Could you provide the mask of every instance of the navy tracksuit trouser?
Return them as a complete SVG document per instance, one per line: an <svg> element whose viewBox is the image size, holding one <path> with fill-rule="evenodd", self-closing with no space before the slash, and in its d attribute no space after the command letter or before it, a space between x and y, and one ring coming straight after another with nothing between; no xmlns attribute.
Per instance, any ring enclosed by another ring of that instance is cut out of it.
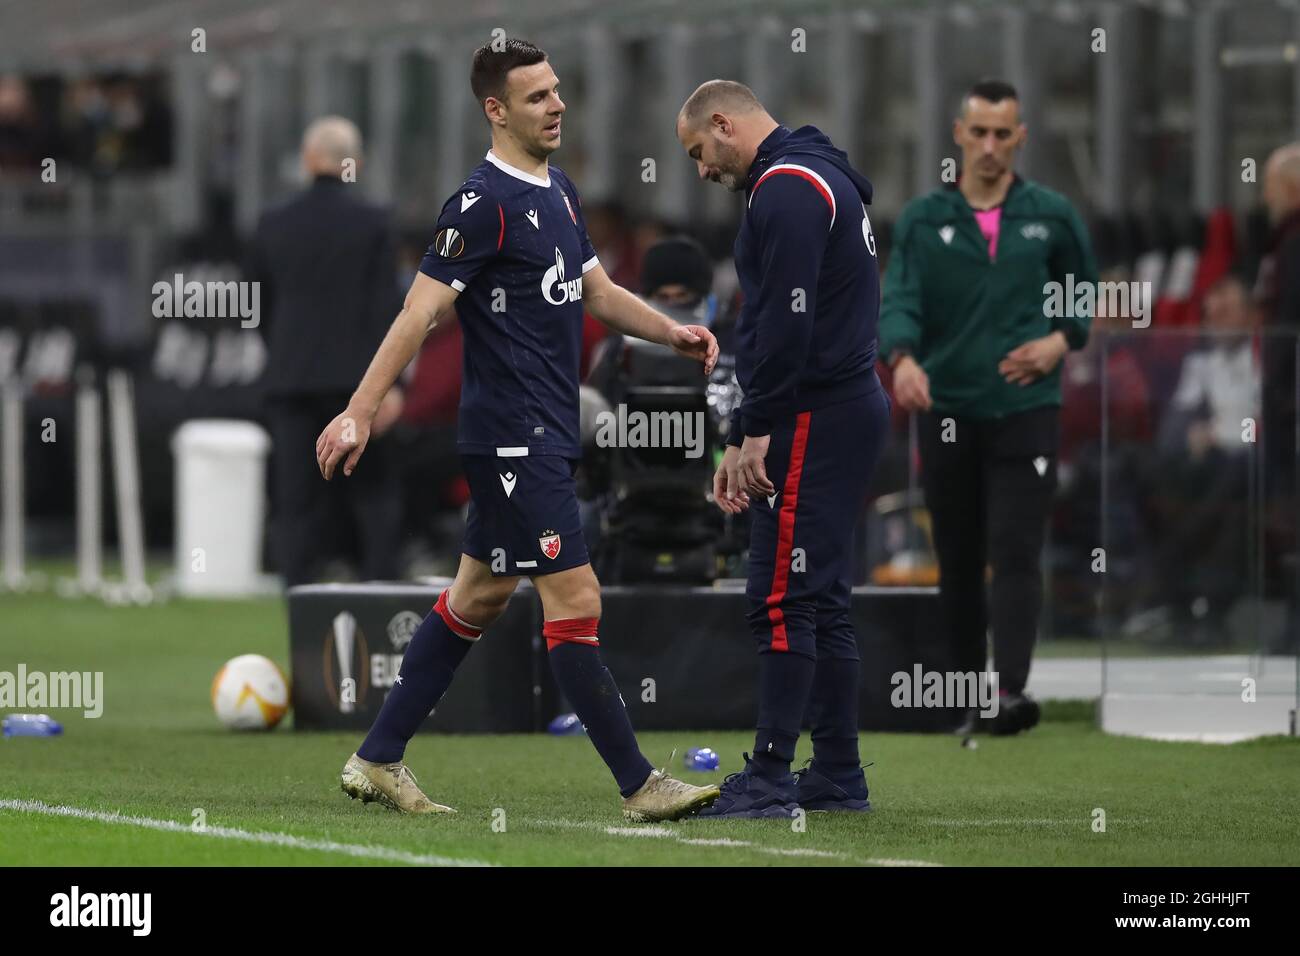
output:
<svg viewBox="0 0 1300 956"><path fill-rule="evenodd" d="M854 529L867 495L869 482L889 431L890 399L879 384L868 394L779 421L773 431L765 464L768 477L777 490L773 498L750 500L751 533L747 590L749 622L762 654L796 654L818 662L861 660L850 610ZM856 680L851 684L853 700L817 700L819 689L846 685L820 679L813 682L806 705L815 743L821 722L825 733L856 735ZM760 687L759 728L780 722L765 699L771 688ZM798 726L784 729L798 735Z"/></svg>

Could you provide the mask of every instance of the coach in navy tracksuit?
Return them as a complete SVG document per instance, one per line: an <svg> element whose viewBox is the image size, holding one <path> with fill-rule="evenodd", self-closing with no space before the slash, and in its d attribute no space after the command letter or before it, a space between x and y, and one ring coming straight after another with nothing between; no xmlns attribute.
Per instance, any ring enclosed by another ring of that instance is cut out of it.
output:
<svg viewBox="0 0 1300 956"><path fill-rule="evenodd" d="M752 511L748 592L751 624L760 646L759 709L754 754L704 815L753 817L788 816L796 809L867 810L867 789L858 754L858 647L850 616L852 536L888 426L889 400L874 371L879 294L875 241L866 211L873 189L823 133L810 126L792 131L776 123L745 85L716 79L693 92L679 115L676 132L702 176L746 195L746 210L733 252L744 303L737 325L737 373L744 393L713 488L719 506L726 512ZM789 770L805 709L811 720L814 754L811 767L794 778Z"/></svg>

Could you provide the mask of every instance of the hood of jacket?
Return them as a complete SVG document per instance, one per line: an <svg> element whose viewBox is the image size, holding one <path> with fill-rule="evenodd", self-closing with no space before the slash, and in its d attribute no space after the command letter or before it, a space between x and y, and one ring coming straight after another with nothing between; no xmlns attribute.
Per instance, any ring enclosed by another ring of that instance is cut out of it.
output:
<svg viewBox="0 0 1300 956"><path fill-rule="evenodd" d="M852 181L865 204L871 204L873 188L870 182L852 167L845 152L834 145L826 135L814 126L806 125L794 130L779 125L760 145L747 177L747 192L752 190L760 177L776 160L790 158L800 155L816 156L834 164Z"/></svg>

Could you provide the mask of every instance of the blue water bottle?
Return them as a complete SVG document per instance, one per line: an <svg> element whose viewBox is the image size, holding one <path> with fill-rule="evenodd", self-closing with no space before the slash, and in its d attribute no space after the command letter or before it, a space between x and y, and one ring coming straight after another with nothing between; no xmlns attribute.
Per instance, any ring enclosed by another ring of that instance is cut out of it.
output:
<svg viewBox="0 0 1300 956"><path fill-rule="evenodd" d="M12 714L5 717L2 724L2 733L4 738L24 736L25 737L42 737L57 736L63 734L63 726L45 714Z"/></svg>
<svg viewBox="0 0 1300 956"><path fill-rule="evenodd" d="M690 748L685 755L684 765L687 770L705 772L717 770L720 760L718 754L710 748Z"/></svg>

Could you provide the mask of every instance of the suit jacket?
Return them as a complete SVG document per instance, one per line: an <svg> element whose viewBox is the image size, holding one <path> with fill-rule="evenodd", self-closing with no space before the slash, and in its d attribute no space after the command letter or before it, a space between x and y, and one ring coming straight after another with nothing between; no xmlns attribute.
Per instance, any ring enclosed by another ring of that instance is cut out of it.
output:
<svg viewBox="0 0 1300 956"><path fill-rule="evenodd" d="M388 212L356 196L357 186L331 176L320 176L305 191L263 213L250 247L248 270L252 280L260 282L260 325L269 350L264 380L267 395L300 395L354 390L403 302L397 279L395 242Z"/></svg>

